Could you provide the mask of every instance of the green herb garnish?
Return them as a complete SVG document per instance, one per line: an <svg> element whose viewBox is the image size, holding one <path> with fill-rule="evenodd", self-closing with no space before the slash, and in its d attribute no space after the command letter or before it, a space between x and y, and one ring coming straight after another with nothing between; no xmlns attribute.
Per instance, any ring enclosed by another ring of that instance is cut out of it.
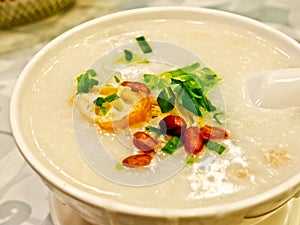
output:
<svg viewBox="0 0 300 225"><path fill-rule="evenodd" d="M124 167L121 163L117 163L115 166L116 169L119 170L123 170L124 168Z"/></svg>
<svg viewBox="0 0 300 225"><path fill-rule="evenodd" d="M115 76L114 77L116 83L120 83L120 81L119 77Z"/></svg>
<svg viewBox="0 0 300 225"><path fill-rule="evenodd" d="M92 78L97 76L96 72L94 70L90 69L91 70L87 70L86 73L80 75L76 78L77 82L77 92L76 94L84 93L88 93L91 88L98 84L98 81Z"/></svg>
<svg viewBox="0 0 300 225"><path fill-rule="evenodd" d="M217 84L221 79L210 69L206 67L201 69L199 63L195 63L185 67L170 71L168 71L156 76L157 75L144 74L144 80L145 84L151 89L161 90L157 100L161 108L162 112L166 112L173 109L171 105L175 105L175 101L173 98L174 93L176 93L176 101L177 103L193 113L198 116L202 116L202 110L209 112L214 112L216 108L207 97L206 95L210 88ZM172 98L170 98L172 93L173 93ZM167 104L167 102L171 103L173 104Z"/></svg>
<svg viewBox="0 0 300 225"><path fill-rule="evenodd" d="M144 74L144 80L148 87L152 90L156 89L161 90L170 86L171 82L171 79L164 78L156 75L150 74Z"/></svg>
<svg viewBox="0 0 300 225"><path fill-rule="evenodd" d="M205 67L200 70L200 74L203 75L199 77L202 78L199 80L203 89L206 91L211 88L218 82L221 80L214 71L207 67Z"/></svg>
<svg viewBox="0 0 300 225"><path fill-rule="evenodd" d="M94 104L98 106L102 106L105 102L111 102L119 98L120 97L116 94L111 94L111 95L104 97L98 97L94 102Z"/></svg>
<svg viewBox="0 0 300 225"><path fill-rule="evenodd" d="M183 106L184 108L188 110L194 114L198 116L202 116L202 113L199 106L198 105L197 101L195 98L191 98L190 94L186 91L190 90L187 88L189 87L185 88L186 86L182 84L180 88L177 88L176 93L178 93L177 97L177 101L179 105Z"/></svg>
<svg viewBox="0 0 300 225"><path fill-rule="evenodd" d="M182 143L179 137L177 136L173 136L166 144L162 149L162 151L168 154L173 154L182 144Z"/></svg>
<svg viewBox="0 0 300 225"><path fill-rule="evenodd" d="M175 96L171 87L166 87L168 88L163 89L159 94L157 98L157 102L159 105L162 112L165 113L170 111L174 108L175 102Z"/></svg>
<svg viewBox="0 0 300 225"><path fill-rule="evenodd" d="M218 124L222 125L223 124L223 120L224 114L223 112L217 112L219 113L215 113L213 116L213 118Z"/></svg>
<svg viewBox="0 0 300 225"><path fill-rule="evenodd" d="M150 61L142 56L137 55L127 50L126 51L127 51L129 52L125 53L125 57L124 55L123 55L118 58L113 62L116 63L122 63L124 64L135 63L148 64L149 62ZM124 53L125 51L124 49Z"/></svg>
<svg viewBox="0 0 300 225"><path fill-rule="evenodd" d="M147 132L152 132L157 134L160 135L162 134L161 130L153 126L146 126L145 129Z"/></svg>
<svg viewBox="0 0 300 225"><path fill-rule="evenodd" d="M131 61L133 59L133 55L130 51L125 49L124 52L126 62L127 61Z"/></svg>
<svg viewBox="0 0 300 225"><path fill-rule="evenodd" d="M106 108L102 105L107 102L111 102L118 99L120 97L116 94L113 94L105 97L99 97L95 100L94 101L93 103L97 106L101 108L100 109L103 115L105 115L107 113Z"/></svg>
<svg viewBox="0 0 300 225"><path fill-rule="evenodd" d="M210 141L204 143L207 148L213 151L214 151L220 155L224 152L226 148L225 146L220 144L216 142Z"/></svg>
<svg viewBox="0 0 300 225"><path fill-rule="evenodd" d="M166 74L170 74L172 78L178 77L184 75L188 75L192 73L194 71L200 67L200 64L199 63L195 63L190 65L189 65L185 67L170 71L166 72L163 73L162 76L166 76Z"/></svg>
<svg viewBox="0 0 300 225"><path fill-rule="evenodd" d="M139 36L141 37L137 37L136 40L140 47L143 52L143 53L148 54L146 53L151 53L152 51L152 49L146 40L144 36Z"/></svg>
<svg viewBox="0 0 300 225"><path fill-rule="evenodd" d="M187 158L186 162L187 164L191 164L195 163L196 160L195 157L191 156L192 157Z"/></svg>
<svg viewBox="0 0 300 225"><path fill-rule="evenodd" d="M112 94L104 98L106 102L111 102L118 99L120 97L116 94Z"/></svg>

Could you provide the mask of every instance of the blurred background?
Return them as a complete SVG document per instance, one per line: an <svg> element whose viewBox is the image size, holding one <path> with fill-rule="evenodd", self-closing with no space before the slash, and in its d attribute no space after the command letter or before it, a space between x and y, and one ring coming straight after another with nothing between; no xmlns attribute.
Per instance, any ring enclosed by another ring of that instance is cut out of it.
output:
<svg viewBox="0 0 300 225"><path fill-rule="evenodd" d="M134 8L164 6L187 6L212 8L232 12L253 18L269 25L285 33L300 42L300 0L0 0L0 147L0 225L53 225L49 215L48 191L38 178L24 161L18 151L13 139L9 122L9 101L16 81L20 73L26 64L38 50L51 40L72 27L87 21L110 13Z"/></svg>
<svg viewBox="0 0 300 225"><path fill-rule="evenodd" d="M168 5L187 6L213 8L238 13L261 21L271 25L300 41L300 0L0 0L0 53L6 52L15 49L50 40L61 33L77 25L86 21L112 12L135 8Z"/></svg>

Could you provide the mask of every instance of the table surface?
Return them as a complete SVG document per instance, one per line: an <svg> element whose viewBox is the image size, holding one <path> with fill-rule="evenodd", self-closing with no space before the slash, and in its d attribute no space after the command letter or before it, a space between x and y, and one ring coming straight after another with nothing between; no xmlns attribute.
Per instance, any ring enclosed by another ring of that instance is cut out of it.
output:
<svg viewBox="0 0 300 225"><path fill-rule="evenodd" d="M20 154L14 142L9 122L9 101L16 81L20 73L26 64L33 56L40 49L49 41L65 31L81 23L100 16L114 12L134 8L164 5L175 5L214 8L234 12L251 17L266 23L286 33L300 42L300 32L294 24L290 17L293 7L286 4L284 0L258 0L247 1L243 0L153 0L152 1L142 0L137 1L133 0L77 0L75 5L68 11L63 14L59 14L32 24L8 30L0 30L0 144L0 224L7 225L53 225L49 212L48 190L31 168L26 163Z"/></svg>

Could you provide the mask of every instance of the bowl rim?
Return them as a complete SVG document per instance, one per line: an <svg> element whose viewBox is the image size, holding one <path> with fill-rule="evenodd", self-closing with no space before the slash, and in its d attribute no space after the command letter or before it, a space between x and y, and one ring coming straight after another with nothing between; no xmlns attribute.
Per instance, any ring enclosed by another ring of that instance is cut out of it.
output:
<svg viewBox="0 0 300 225"><path fill-rule="evenodd" d="M204 8L199 8L184 6L162 6L158 7L152 7L133 9L112 13L89 21L75 27L67 31L55 38L38 51L27 64L24 68L19 77L14 88L10 102L10 122L14 138L20 152L28 163L43 180L63 193L79 201L94 207L105 208L103 209L141 216L178 218L191 217L212 217L216 215L241 212L245 214L252 208L264 202L269 201L289 191L291 199L300 189L300 173L298 173L271 189L252 196L235 201L234 204L230 203L223 203L219 205L190 208L175 209L173 208L156 208L131 205L123 203L110 199L92 194L78 188L52 172L35 156L26 143L25 137L22 135L22 131L19 115L18 105L20 104L19 99L21 95L22 86L26 79L31 69L39 60L42 55L46 54L48 50L51 50L52 46L62 41L73 34L85 29L100 22L105 22L126 17L131 17L136 14L164 12L174 13L183 12L187 13L190 12L208 15L215 17L219 17L242 24L246 24L256 29L266 32L295 47L300 53L300 44L295 40L272 27L250 18L233 13L220 10Z"/></svg>

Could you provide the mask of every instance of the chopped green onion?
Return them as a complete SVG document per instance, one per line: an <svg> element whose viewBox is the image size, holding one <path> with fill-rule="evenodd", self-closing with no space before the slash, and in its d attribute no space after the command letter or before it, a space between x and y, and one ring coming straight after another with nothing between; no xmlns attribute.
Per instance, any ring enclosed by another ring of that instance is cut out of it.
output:
<svg viewBox="0 0 300 225"><path fill-rule="evenodd" d="M120 83L120 79L116 76L114 76L115 81L116 83Z"/></svg>
<svg viewBox="0 0 300 225"><path fill-rule="evenodd" d="M222 120L224 119L222 118L224 114L223 112L218 112L220 113L216 113L213 115L213 119L218 123L221 125L223 124Z"/></svg>
<svg viewBox="0 0 300 225"><path fill-rule="evenodd" d="M111 102L118 99L120 97L116 94L112 94L108 96L103 99L107 102Z"/></svg>
<svg viewBox="0 0 300 225"><path fill-rule="evenodd" d="M175 96L171 88L172 87L168 87L168 88L163 89L159 94L157 98L157 101L159 105L162 112L165 113L170 111L174 108L175 100Z"/></svg>
<svg viewBox="0 0 300 225"><path fill-rule="evenodd" d="M147 126L146 125L145 130L149 132L153 132L160 135L161 134L162 134L161 130L155 127L151 126Z"/></svg>
<svg viewBox="0 0 300 225"><path fill-rule="evenodd" d="M130 51L125 49L124 52L125 56L125 60L127 61L131 61L133 59L133 55Z"/></svg>
<svg viewBox="0 0 300 225"><path fill-rule="evenodd" d="M214 151L220 155L224 152L226 148L225 146L220 144L216 142L210 141L204 143L207 148L213 151Z"/></svg>
<svg viewBox="0 0 300 225"><path fill-rule="evenodd" d="M187 164L191 164L195 163L196 160L195 157L191 156L192 157L189 157L186 161Z"/></svg>
<svg viewBox="0 0 300 225"><path fill-rule="evenodd" d="M168 154L173 154L182 144L182 143L179 137L177 136L173 136L166 144L162 149L162 151Z"/></svg>
<svg viewBox="0 0 300 225"><path fill-rule="evenodd" d="M149 60L140 55L137 55L132 52L131 52L128 50L124 50L124 54L123 54L113 62L118 64L120 63L123 64L135 63L146 64L150 63L149 62Z"/></svg>
<svg viewBox="0 0 300 225"><path fill-rule="evenodd" d="M102 115L106 115L107 111L105 107L101 105L100 108Z"/></svg>
<svg viewBox="0 0 300 225"><path fill-rule="evenodd" d="M120 97L116 94L111 94L113 95L110 95L104 98L105 97L99 97L95 100L94 101L93 103L97 106L101 108L100 109L103 115L106 115L107 112L105 107L102 105L106 102L111 102L119 98Z"/></svg>
<svg viewBox="0 0 300 225"><path fill-rule="evenodd" d="M105 102L105 99L103 97L99 97L95 100L94 101L93 103L97 106L101 107Z"/></svg>
<svg viewBox="0 0 300 225"><path fill-rule="evenodd" d="M123 170L124 168L122 164L121 163L117 163L115 166L116 169L119 170Z"/></svg>
<svg viewBox="0 0 300 225"><path fill-rule="evenodd" d="M139 36L141 37L137 37L136 40L138 43L140 47L143 52L143 53L148 54L146 53L151 53L152 51L152 49L146 40L144 36Z"/></svg>

